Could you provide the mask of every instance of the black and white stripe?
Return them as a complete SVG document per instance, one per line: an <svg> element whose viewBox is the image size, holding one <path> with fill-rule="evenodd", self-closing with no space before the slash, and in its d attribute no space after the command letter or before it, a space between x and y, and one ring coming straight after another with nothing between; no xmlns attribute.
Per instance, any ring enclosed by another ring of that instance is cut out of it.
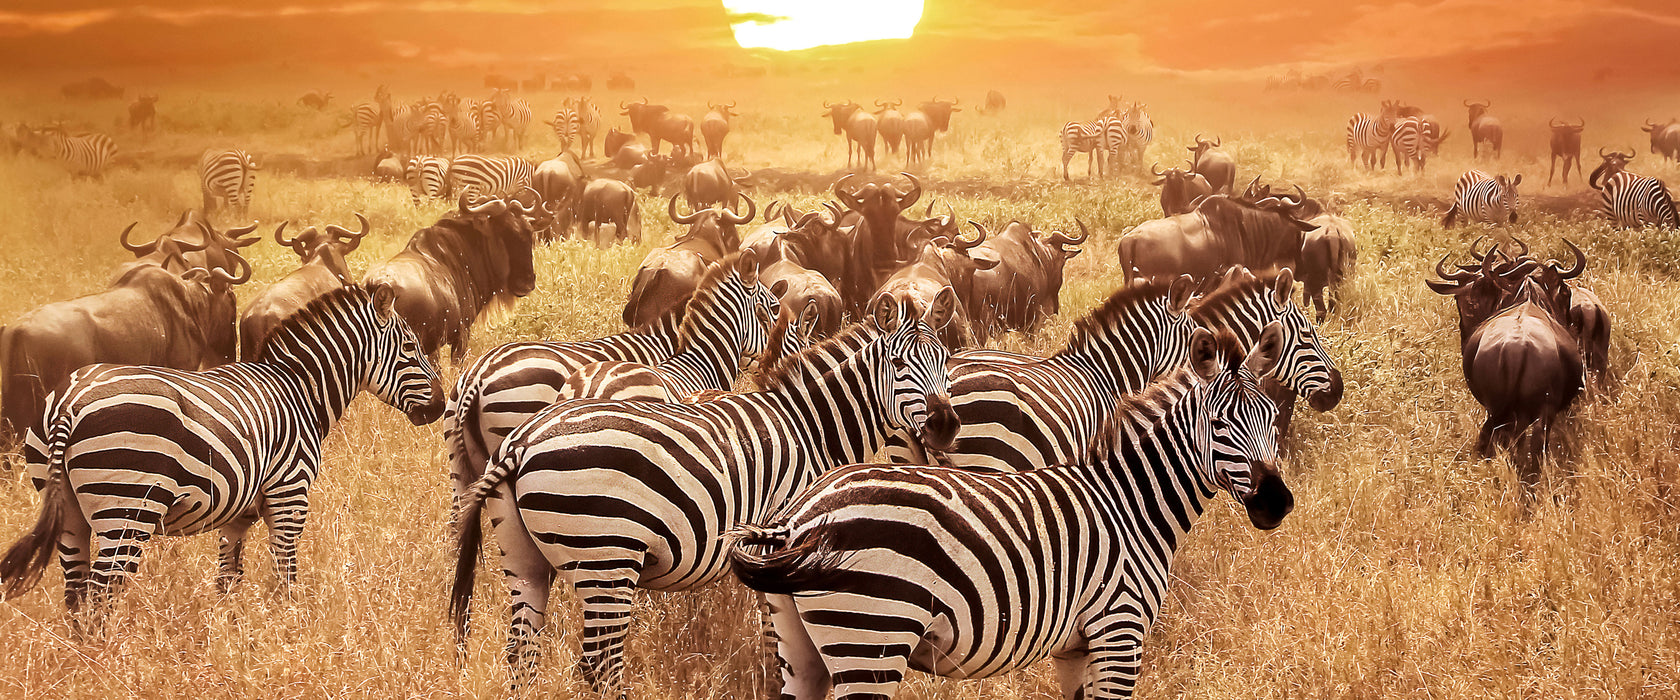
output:
<svg viewBox="0 0 1680 700"><path fill-rule="evenodd" d="M239 149L212 149L204 152L200 161L200 175L203 200L203 211L208 214L223 206L230 207L242 215L247 214L255 184L258 167L256 160L247 152Z"/></svg>
<svg viewBox="0 0 1680 700"><path fill-rule="evenodd" d="M577 126L573 133L580 146L580 156L586 158L594 156L594 142L598 134L601 117L599 107L586 97L580 96L575 99L572 110L577 118Z"/></svg>
<svg viewBox="0 0 1680 700"><path fill-rule="evenodd" d="M446 199L451 196L451 182L450 177L451 163L449 159L436 156L413 156L405 163L403 176L410 189L413 202L418 206L423 198L439 198Z"/></svg>
<svg viewBox="0 0 1680 700"><path fill-rule="evenodd" d="M1443 226L1450 227L1460 220L1501 224L1517 222L1519 198L1517 188L1523 178L1520 173L1510 179L1504 175L1492 176L1481 170L1469 170L1455 184L1452 204L1443 220Z"/></svg>
<svg viewBox="0 0 1680 700"><path fill-rule="evenodd" d="M570 107L560 107L554 114L552 119L547 123L553 130L562 152L570 149L580 127L578 114Z"/></svg>
<svg viewBox="0 0 1680 700"><path fill-rule="evenodd" d="M1601 195L1599 211L1617 226L1628 228L1642 228L1648 226L1680 228L1680 220L1672 195L1661 180L1624 171L1620 171L1594 178Z"/></svg>
<svg viewBox="0 0 1680 700"><path fill-rule="evenodd" d="M1346 142L1350 163L1364 163L1368 169L1374 169L1377 165L1379 156L1386 156L1393 124L1391 120L1365 113L1357 113L1350 118L1346 131Z"/></svg>
<svg viewBox="0 0 1680 700"><path fill-rule="evenodd" d="M585 608L580 670L594 689L622 689L624 645L635 589L687 590L716 580L727 572L721 533L735 523L761 521L824 471L871 455L891 429L919 430L942 411L948 354L933 328L901 307L883 335L835 367L822 363L822 344L781 364L783 370L765 379L763 392L728 395L695 404L580 400L563 402L543 411L511 434L462 505L457 524L461 546L450 610L463 634L478 555L480 509L488 506L514 600L509 645L516 692L529 681L539 650L534 642L543 625L550 579L557 571L571 581Z"/></svg>
<svg viewBox="0 0 1680 700"><path fill-rule="evenodd" d="M1088 153L1088 178L1093 170L1099 177L1102 173L1102 157L1105 140L1103 119L1091 122L1067 122L1062 129L1060 136L1063 181L1069 180L1068 165L1075 153Z"/></svg>
<svg viewBox="0 0 1680 700"><path fill-rule="evenodd" d="M479 197L499 197L516 196L531 184L534 167L529 161L517 156L490 156L475 154L467 154L454 157L449 163L449 192L464 193Z"/></svg>
<svg viewBox="0 0 1680 700"><path fill-rule="evenodd" d="M1390 135L1389 143L1396 160L1397 174L1403 174L1405 164L1412 164L1415 174L1423 174L1427 155L1437 146L1428 140L1425 129L1426 125L1422 119L1415 117L1408 117L1397 120Z"/></svg>
<svg viewBox="0 0 1680 700"><path fill-rule="evenodd" d="M69 135L61 127L48 127L34 133L35 151L42 157L62 161L72 174L77 176L100 177L117 154L117 149L113 140L105 134L96 133Z"/></svg>
<svg viewBox="0 0 1680 700"><path fill-rule="evenodd" d="M1141 668L1141 647L1166 598L1176 552L1210 500L1225 491L1245 507L1257 528L1275 528L1293 507L1293 499L1276 468L1275 405L1259 390L1256 372L1275 359L1264 341L1246 359L1227 335L1214 353L1208 332L1199 330L1191 367L1176 371L1124 403L1081 461L1014 475L939 468L859 465L832 472L785 507L768 527L745 526L729 532L731 568L746 585L767 594L783 675L783 698L823 698L832 686L836 700L892 699L909 668L953 678L987 678L1054 657L1063 698L1130 698Z"/></svg>
<svg viewBox="0 0 1680 700"><path fill-rule="evenodd" d="M394 294L387 288L345 287L317 299L275 328L254 361L236 363L203 372L104 364L79 369L58 394L47 415L48 435L35 449L44 459L31 464L31 474L45 490L41 522L6 554L0 569L8 599L34 585L55 546L65 571L67 604L72 610L107 599L136 569L141 545L155 535L184 536L219 528L223 534L218 582L224 590L241 576L244 535L259 518L266 522L283 585L295 578L297 541L308 515L310 486L319 472L322 441L350 402L364 387L420 424L436 417L444 408L438 376L419 349L414 335L394 308Z"/></svg>
<svg viewBox="0 0 1680 700"><path fill-rule="evenodd" d="M380 106L374 103L360 103L353 108L352 115L352 121L356 143L357 155L364 155L377 150L382 122Z"/></svg>

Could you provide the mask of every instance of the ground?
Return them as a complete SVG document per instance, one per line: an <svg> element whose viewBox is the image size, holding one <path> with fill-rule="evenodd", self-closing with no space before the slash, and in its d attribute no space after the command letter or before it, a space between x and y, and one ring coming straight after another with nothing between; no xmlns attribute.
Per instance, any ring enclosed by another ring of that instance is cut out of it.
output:
<svg viewBox="0 0 1680 700"><path fill-rule="evenodd" d="M1339 201L1358 234L1359 265L1337 311L1319 327L1347 382L1344 402L1331 413L1297 413L1294 458L1284 469L1299 505L1278 531L1260 533L1221 498L1183 546L1163 615L1146 645L1141 697L1671 697L1680 686L1680 438L1679 242L1674 231L1617 231L1591 216L1581 183L1546 188L1543 101L1499 100L1494 108L1510 129L1504 159L1482 167L1525 174L1525 217L1510 229L1440 228L1441 204L1470 162L1458 95L1428 100L1453 132L1424 177L1366 173L1347 164L1342 129L1352 111L1376 109L1376 96L1201 94L1189 85L1148 95L1159 130L1148 159L1179 163L1194 133L1222 135L1244 182L1255 173ZM284 599L256 541L246 584L225 598L213 589L214 536L153 540L102 641L76 641L69 632L56 568L34 592L0 604L0 695L39 697L495 697L502 691L505 586L496 575L480 575L475 633L458 663L444 609L453 557L445 534L449 496L441 426L413 428L396 412L364 396L330 437L302 546L299 587ZM10 322L38 305L96 291L126 254L115 243L124 225L154 235L199 201L194 163L206 146L243 146L264 162L251 214L270 233L275 223L353 225L352 211L367 215L376 231L350 259L358 274L447 210L449 202L412 206L403 187L369 181L341 115L373 92L374 81L346 82L325 114L294 106L303 89L180 85L159 89L159 133L149 138L114 127L121 103L65 103L49 85L0 90L0 123L54 118L111 132L126 156L103 180L71 180L58 164L0 153L0 321ZM1421 284L1436 258L1462 253L1476 236L1512 233L1557 257L1567 236L1591 259L1583 279L1612 311L1614 394L1578 405L1565 432L1573 457L1555 465L1528 513L1509 463L1469 457L1483 413L1463 386L1453 305ZM1080 217L1095 234L1069 266L1060 317L1035 336L1009 335L999 346L1048 353L1117 283L1114 241L1129 226L1160 213L1144 176L1089 182L1077 157L1072 184L1060 183L1056 135L1063 121L1091 118L1111 89L1021 86L1000 115L974 113L982 89L972 90L922 173L929 198L994 227L1014 218L1069 231ZM637 615L628 670L640 698L750 697L761 666L750 596L729 580L697 593L646 596ZM845 145L819 116L823 99L896 97L828 82L773 78L730 85L742 113L728 142L731 167L761 171L760 206L777 197L809 208L844 165ZM475 330L472 354L516 338L581 339L617 332L627 283L646 248L588 249L570 241L538 250L538 291ZM903 698L1053 698L1054 676L1046 666L979 683L912 677ZM1637 147L1634 169L1680 182L1680 170L1645 152L1640 113L1626 104L1590 110L1585 149ZM574 697L584 692L572 670L580 618L564 590L534 697ZM40 498L15 469L0 478L0 542L13 542L34 522ZM257 277L240 292L246 299L296 265L290 252L268 243L251 249ZM673 83L650 94L698 117L709 94ZM648 246L671 240L662 199L646 198ZM536 121L523 154L550 157L555 141ZM622 124L615 104L639 94L598 93L605 126ZM443 88L416 78L395 92L405 100ZM539 118L553 114L559 94L531 95ZM903 156L880 154L882 171L900 170Z"/></svg>

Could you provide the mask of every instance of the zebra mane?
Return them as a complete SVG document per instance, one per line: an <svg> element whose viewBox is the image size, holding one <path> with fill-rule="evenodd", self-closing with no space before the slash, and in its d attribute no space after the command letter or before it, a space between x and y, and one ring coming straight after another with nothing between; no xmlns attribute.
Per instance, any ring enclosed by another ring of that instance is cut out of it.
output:
<svg viewBox="0 0 1680 700"><path fill-rule="evenodd" d="M1184 399L1194 387L1208 383L1197 372L1192 363L1180 367L1161 376L1139 391L1117 398L1115 409L1105 420L1104 424L1094 435L1087 449L1085 463L1094 464L1116 449L1127 436L1154 426L1174 406ZM1220 371L1231 371L1232 362L1241 362L1244 357L1238 337L1229 329L1221 329L1214 334L1215 344Z"/></svg>
<svg viewBox="0 0 1680 700"><path fill-rule="evenodd" d="M1192 304L1189 311L1192 317L1200 320L1208 318L1218 312L1237 305L1249 298L1257 292L1268 293L1274 286L1278 276L1278 272L1267 272L1264 274L1247 276L1232 283L1224 283Z"/></svg>
<svg viewBox="0 0 1680 700"><path fill-rule="evenodd" d="M874 339L865 337L878 331L868 322L855 322L846 326L827 339L814 343L796 354L784 357L772 366L764 368L757 382L763 391L777 390L805 381L814 376L819 376L833 368L829 364L812 362L812 358L831 355L834 348L839 347L843 349L862 345Z"/></svg>
<svg viewBox="0 0 1680 700"><path fill-rule="evenodd" d="M335 308L370 303L372 298L371 292L359 284L337 288L313 300L297 311L289 315L278 323L263 340L256 357L256 361L264 361L272 359L273 350L280 338L291 335L298 329L329 313Z"/></svg>
<svg viewBox="0 0 1680 700"><path fill-rule="evenodd" d="M701 314L693 313L712 303L718 295L720 286L727 280L741 256L740 252L730 254L708 268L698 283L694 292L687 302L679 305L686 309L678 328L677 338L679 347L687 347L696 332L701 319Z"/></svg>
<svg viewBox="0 0 1680 700"><path fill-rule="evenodd" d="M1064 347L1051 357L1058 357L1078 353L1086 349L1093 340L1108 333L1116 321L1120 320L1132 309L1167 294L1172 280L1151 280L1142 284L1119 288L1100 306L1075 322L1074 329Z"/></svg>

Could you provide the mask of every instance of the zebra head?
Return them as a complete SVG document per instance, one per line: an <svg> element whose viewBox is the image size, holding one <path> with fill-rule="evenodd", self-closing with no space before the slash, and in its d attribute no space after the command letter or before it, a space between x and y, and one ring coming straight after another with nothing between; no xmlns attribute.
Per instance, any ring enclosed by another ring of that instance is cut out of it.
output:
<svg viewBox="0 0 1680 700"><path fill-rule="evenodd" d="M742 357L757 357L767 349L770 330L780 313L780 300L763 283L756 254L749 249L736 256L724 280L720 283L718 291L732 308L733 327L727 330L733 334Z"/></svg>
<svg viewBox="0 0 1680 700"><path fill-rule="evenodd" d="M1181 275L1178 279L1173 280L1165 295L1158 300L1164 306L1163 324L1160 328L1160 341L1156 345L1157 351L1151 361L1150 376L1158 377L1185 363L1194 333L1201 326L1187 309L1193 299L1196 284L1190 275Z"/></svg>
<svg viewBox="0 0 1680 700"><path fill-rule="evenodd" d="M1519 173L1513 176L1499 175L1494 178L1498 185L1498 190L1493 204L1495 221L1506 221L1510 223L1516 223L1518 219L1519 194L1517 189L1522 180L1522 175Z"/></svg>
<svg viewBox="0 0 1680 700"><path fill-rule="evenodd" d="M1310 406L1317 411L1328 411L1338 405L1343 393L1342 377L1305 312L1295 301L1293 272L1286 267L1278 276L1270 293L1263 293L1275 316L1271 319L1281 325L1283 342L1281 359L1261 374L1270 376L1296 393L1307 397Z"/></svg>
<svg viewBox="0 0 1680 700"><path fill-rule="evenodd" d="M948 320L955 313L956 299L953 288L946 287L936 297L922 316L917 315L912 301L883 296L874 309L873 318L876 328L885 334L879 342L882 362L876 364L874 381L877 387L890 388L890 394L883 393L889 403L887 414L892 427L913 433L927 449L943 452L952 447L960 421L950 403L947 368L950 352L937 335L941 326L936 320Z"/></svg>
<svg viewBox="0 0 1680 700"><path fill-rule="evenodd" d="M371 288L373 320L370 330L373 337L363 347L367 367L364 387L386 403L404 412L414 425L429 424L441 416L445 407L444 396L439 375L426 356L421 351L416 337L404 319L395 309L396 293L389 285L379 284Z"/></svg>
<svg viewBox="0 0 1680 700"><path fill-rule="evenodd" d="M1207 383L1202 390L1209 423L1207 452L1212 458L1203 463L1207 471L1201 475L1215 488L1226 492L1243 505L1254 527L1264 530L1276 528L1293 508L1294 499L1279 470L1275 422L1278 407L1260 390L1259 379L1282 360L1286 346L1282 324L1274 321L1263 330L1259 342L1246 355L1240 351L1240 342L1231 331L1221 331L1217 337L1204 330L1198 330L1191 349L1192 367Z"/></svg>

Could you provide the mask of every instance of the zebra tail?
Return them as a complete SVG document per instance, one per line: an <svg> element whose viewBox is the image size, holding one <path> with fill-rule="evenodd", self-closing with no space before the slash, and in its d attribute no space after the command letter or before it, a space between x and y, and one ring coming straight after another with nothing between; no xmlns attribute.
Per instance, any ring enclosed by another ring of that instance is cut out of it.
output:
<svg viewBox="0 0 1680 700"><path fill-rule="evenodd" d="M25 594L38 583L56 548L63 528L63 518L73 498L64 459L70 428L70 414L66 411L57 416L49 433L47 478L43 493L42 511L34 528L12 545L0 559L0 597L9 600Z"/></svg>
<svg viewBox="0 0 1680 700"><path fill-rule="evenodd" d="M789 542L790 530L785 526L772 528L750 525L741 525L725 533L731 570L746 587L763 593L785 595L821 588L833 590L833 579L843 564L845 553L834 550L832 530L820 526ZM765 548L762 553L749 551L749 547Z"/></svg>
<svg viewBox="0 0 1680 700"><path fill-rule="evenodd" d="M1459 211L1459 206L1456 202L1452 205L1451 205L1442 221L1443 228L1451 228Z"/></svg>
<svg viewBox="0 0 1680 700"><path fill-rule="evenodd" d="M485 498L506 480L512 471L513 459L505 458L486 471L485 475L476 481L457 507L455 532L457 549L456 569L450 597L449 614L455 628L457 647L463 646L470 632L470 605L483 536L481 517Z"/></svg>

